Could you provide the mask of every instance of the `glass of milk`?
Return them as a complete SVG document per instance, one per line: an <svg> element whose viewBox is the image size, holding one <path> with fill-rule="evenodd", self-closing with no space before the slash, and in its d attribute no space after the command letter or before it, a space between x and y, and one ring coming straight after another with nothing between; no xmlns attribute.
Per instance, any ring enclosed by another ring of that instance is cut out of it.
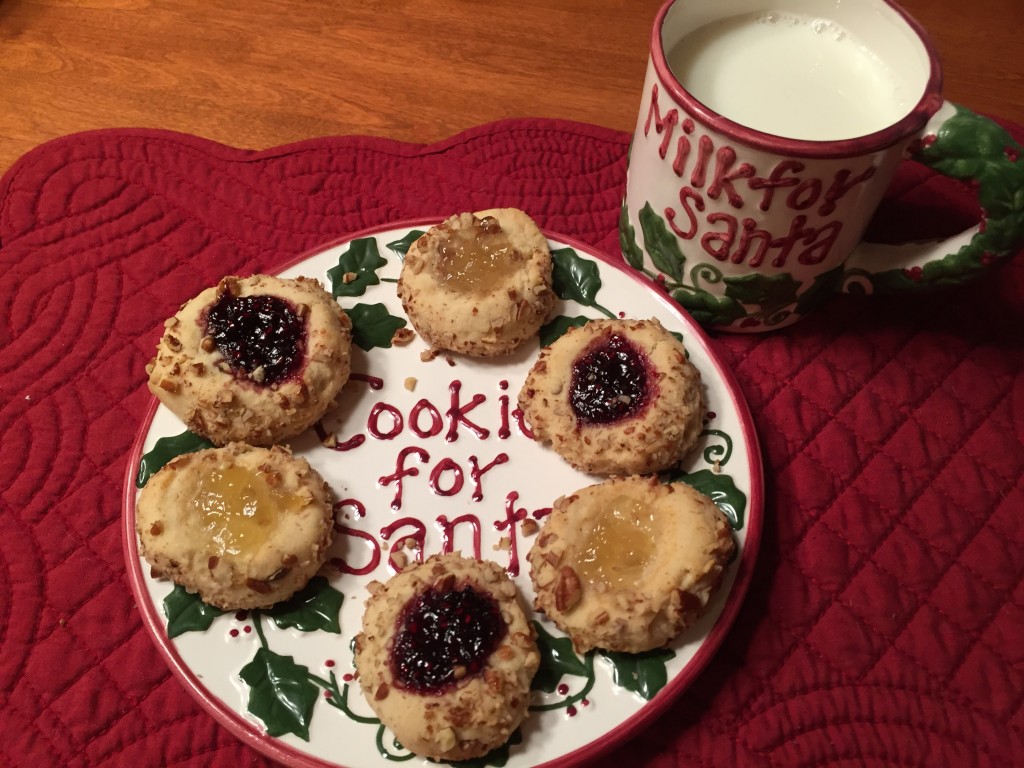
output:
<svg viewBox="0 0 1024 768"><path fill-rule="evenodd" d="M882 247L861 242L862 234L899 165L911 151L923 163L975 150L971 137L984 133L1005 153L989 162L959 165L984 169L975 178L982 209L992 212L985 195L999 195L1007 185L1024 195L1024 175L1013 160L1022 152L998 125L942 100L940 63L925 32L905 11L887 0L672 0L661 8L653 26L649 64L630 154L619 236L625 262L654 279L700 322L714 329L749 332L777 329L799 320L832 292L908 290L967 281L1024 245L1024 231L980 225L947 241Z"/></svg>

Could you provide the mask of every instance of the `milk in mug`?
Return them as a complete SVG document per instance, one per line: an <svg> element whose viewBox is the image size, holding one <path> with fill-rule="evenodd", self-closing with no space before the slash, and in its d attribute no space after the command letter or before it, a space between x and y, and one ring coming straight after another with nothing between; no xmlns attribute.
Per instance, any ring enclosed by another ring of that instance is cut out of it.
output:
<svg viewBox="0 0 1024 768"><path fill-rule="evenodd" d="M668 65L683 87L707 107L740 125L787 138L820 141L851 138L876 132L900 120L913 108L920 94L912 91L878 54L833 21L789 12L758 12L719 20L696 29L678 42L667 54Z"/></svg>

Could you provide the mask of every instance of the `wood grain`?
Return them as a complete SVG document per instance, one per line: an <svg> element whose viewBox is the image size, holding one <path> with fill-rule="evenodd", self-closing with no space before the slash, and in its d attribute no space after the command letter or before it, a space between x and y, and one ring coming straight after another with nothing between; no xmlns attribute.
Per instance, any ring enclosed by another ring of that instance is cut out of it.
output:
<svg viewBox="0 0 1024 768"><path fill-rule="evenodd" d="M34 0L0 0L0 172L37 144L68 133L103 127L158 127L200 135L229 145L259 149L323 135L367 134L427 143L498 118L532 116L568 118L630 132L635 124L652 20L662 0L353 0ZM944 61L947 97L983 113L1024 123L1024 56L1020 56L1024 8L1022 0L904 0L904 5L929 31Z"/></svg>

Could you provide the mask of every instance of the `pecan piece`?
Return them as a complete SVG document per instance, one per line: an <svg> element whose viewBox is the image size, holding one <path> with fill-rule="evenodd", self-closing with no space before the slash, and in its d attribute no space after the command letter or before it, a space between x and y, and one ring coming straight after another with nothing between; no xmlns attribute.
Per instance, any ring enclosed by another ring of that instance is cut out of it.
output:
<svg viewBox="0 0 1024 768"><path fill-rule="evenodd" d="M560 568L555 591L555 606L558 611L568 613L575 609L582 599L582 585L578 576L573 568L567 565Z"/></svg>

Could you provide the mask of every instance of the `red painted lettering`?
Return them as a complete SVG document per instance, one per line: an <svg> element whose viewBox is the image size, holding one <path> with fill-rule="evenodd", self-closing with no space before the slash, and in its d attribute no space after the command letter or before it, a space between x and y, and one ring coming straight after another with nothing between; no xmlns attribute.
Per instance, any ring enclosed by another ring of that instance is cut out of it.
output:
<svg viewBox="0 0 1024 768"><path fill-rule="evenodd" d="M430 474L429 483L431 488L436 494L446 497L456 495L462 488L464 484L464 474L462 469L459 464L450 458L444 458L433 469ZM441 477L446 472L451 472L453 479L451 485L445 489L441 485Z"/></svg>
<svg viewBox="0 0 1024 768"><path fill-rule="evenodd" d="M783 177L787 173L798 173L804 170L804 164L794 160L783 160L774 167L767 178L757 177L751 179L748 183L751 190L765 190L759 206L762 211L768 211L772 204L775 189L782 187L791 187L799 183L799 179L794 177Z"/></svg>
<svg viewBox="0 0 1024 768"><path fill-rule="evenodd" d="M485 401L486 397L480 394L474 395L468 404L464 406L460 404L461 382L455 380L449 385L450 397L450 406L446 414L449 418L449 428L445 439L450 442L457 440L459 423L474 432L479 439L485 439L491 434L489 430L478 425L466 418L466 414Z"/></svg>
<svg viewBox="0 0 1024 768"><path fill-rule="evenodd" d="M716 154L716 163L713 179L706 192L707 196L712 199L717 199L724 189L730 205L736 208L742 208L744 201L735 188L733 182L738 179L752 177L756 172L754 166L748 163L742 163L734 170L730 170L737 157L735 150L730 147L721 147Z"/></svg>
<svg viewBox="0 0 1024 768"><path fill-rule="evenodd" d="M676 235L684 239L692 239L698 231L698 222L696 212L703 212L705 208L703 197L699 193L688 187L682 187L679 194L681 207L689 222L689 229L684 231L679 228L675 221L676 213L674 209L669 208L665 209L665 217L669 226ZM689 204L692 199L693 205Z"/></svg>
<svg viewBox="0 0 1024 768"><path fill-rule="evenodd" d="M471 477L474 483L474 489L472 497L475 501L479 501L483 499L482 484L482 476L491 469L496 466L509 462L509 456L504 453L499 453L494 460L482 467L478 464L478 459L475 455L468 458L471 466Z"/></svg>
<svg viewBox="0 0 1024 768"><path fill-rule="evenodd" d="M644 129L644 137L648 136L653 118L657 134L665 134L659 149L659 155L663 160L667 155L668 149L675 126L679 119L678 109L673 108L662 118L658 104L658 86L656 82L652 89L650 106Z"/></svg>
<svg viewBox="0 0 1024 768"><path fill-rule="evenodd" d="M442 431L443 425L443 419L441 413L434 405L424 398L418 401L411 410L409 416L409 420L410 428L421 438L433 437L437 435ZM425 412L428 414L431 420L431 423L428 429L423 429L420 425L420 415Z"/></svg>
<svg viewBox="0 0 1024 768"><path fill-rule="evenodd" d="M818 212L822 216L827 216L835 210L837 201L847 194L851 189L871 178L875 173L875 166L870 166L859 175L851 178L852 171L845 169L837 172L832 184L825 194L824 201Z"/></svg>
<svg viewBox="0 0 1024 768"><path fill-rule="evenodd" d="M706 232L701 238L700 242L705 251L718 260L725 261L729 256L729 252L736 235L737 223L735 216L728 214L715 212L708 215L707 220L710 225L723 221L726 225L724 231L719 232L713 231Z"/></svg>
<svg viewBox="0 0 1024 768"><path fill-rule="evenodd" d="M403 418L400 411L395 407L386 403L379 402L374 404L368 417L367 428L368 432L377 439L387 440L392 439L402 432L404 425ZM391 418L392 423L390 430L384 431L379 428L381 413L387 413Z"/></svg>
<svg viewBox="0 0 1024 768"><path fill-rule="evenodd" d="M406 467L405 463L408 456L415 454L421 463L426 463L430 458L428 452L418 447L407 447L400 451L396 460L396 471L390 475L380 477L378 481L382 486L387 486L392 483L396 483L396 493L391 503L391 508L397 511L402 507L403 480L406 477L413 477L419 475L419 469L415 467Z"/></svg>

